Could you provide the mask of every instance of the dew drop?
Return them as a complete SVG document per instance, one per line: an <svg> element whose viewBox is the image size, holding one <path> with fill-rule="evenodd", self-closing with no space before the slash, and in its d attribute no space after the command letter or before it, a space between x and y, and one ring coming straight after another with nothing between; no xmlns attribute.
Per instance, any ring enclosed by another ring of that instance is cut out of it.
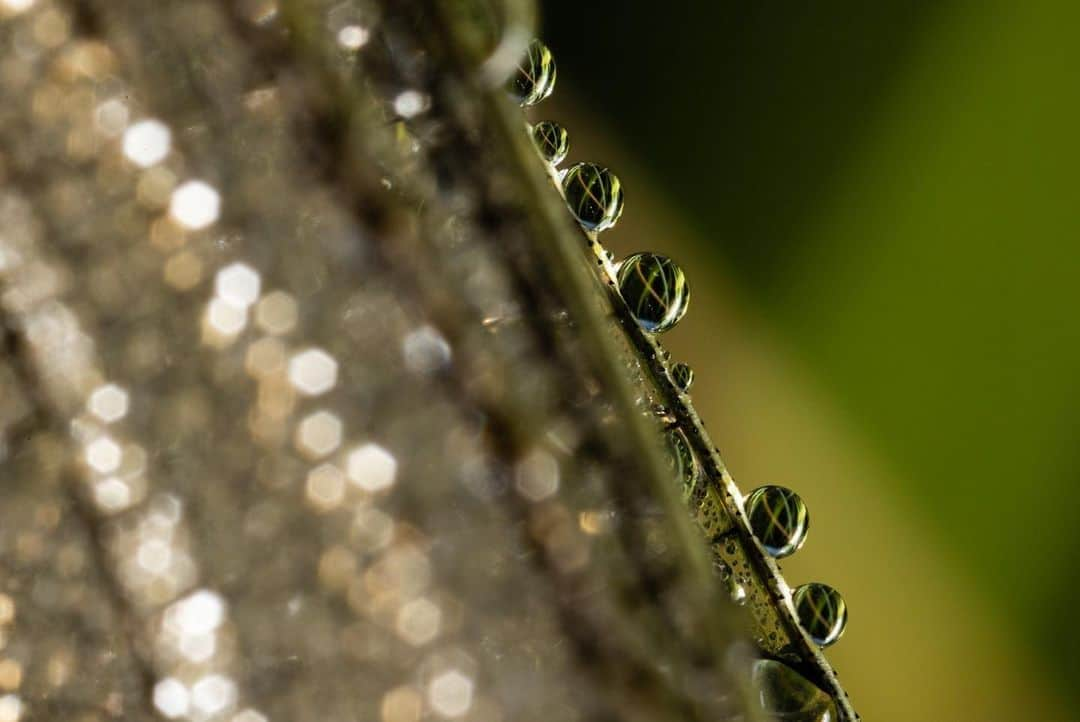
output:
<svg viewBox="0 0 1080 722"><path fill-rule="evenodd" d="M636 253L623 260L618 269L617 278L621 295L635 319L645 331L659 333L669 330L679 322L686 313L689 300L689 287L682 269L667 257L649 253Z"/></svg>
<svg viewBox="0 0 1080 722"><path fill-rule="evenodd" d="M823 647L833 644L840 638L846 627L848 613L846 603L840 593L830 586L820 583L810 583L797 587L792 596L794 607L801 626L815 643Z"/></svg>
<svg viewBox="0 0 1080 722"><path fill-rule="evenodd" d="M556 79L556 65L550 50L540 40L533 40L508 84L508 89L512 97L522 106L531 106L549 97L553 91Z"/></svg>
<svg viewBox="0 0 1080 722"><path fill-rule="evenodd" d="M562 178L562 185L567 204L572 214L587 231L602 231L614 226L622 214L624 203L623 189L617 176L609 170L593 163L583 162L572 166Z"/></svg>
<svg viewBox="0 0 1080 722"><path fill-rule="evenodd" d="M776 558L783 558L796 552L805 542L809 525L809 516L807 508L799 495L783 486L762 486L750 493L745 502L745 508L749 524L754 534L768 553Z"/></svg>
<svg viewBox="0 0 1080 722"><path fill-rule="evenodd" d="M693 384L694 378L694 371L689 365L680 362L671 367L671 375L673 380L680 391L687 392Z"/></svg>
<svg viewBox="0 0 1080 722"><path fill-rule="evenodd" d="M569 137L565 128L553 121L540 121L532 128L531 135L535 146L542 159L553 166L558 166L567 156L569 149Z"/></svg>

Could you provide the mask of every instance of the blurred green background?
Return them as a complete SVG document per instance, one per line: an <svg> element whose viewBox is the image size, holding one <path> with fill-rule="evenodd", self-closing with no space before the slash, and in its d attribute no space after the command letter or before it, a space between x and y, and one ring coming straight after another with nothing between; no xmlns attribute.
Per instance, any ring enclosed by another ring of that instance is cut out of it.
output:
<svg viewBox="0 0 1080 722"><path fill-rule="evenodd" d="M666 343L698 369L695 400L743 491L765 482L790 485L806 497L814 521L807 548L784 566L793 584L818 578L842 589L852 609L848 635L829 653L864 717L871 720L1080 720L1080 626L1074 618L1080 586L1080 254L1080 141L1080 4L1072 0L729 2L614 0L543 0L544 35L560 67L556 96L531 114L563 121L571 130L571 159L610 164L628 187L626 215L603 240L617 251L665 251L686 265L693 290L690 314Z"/></svg>

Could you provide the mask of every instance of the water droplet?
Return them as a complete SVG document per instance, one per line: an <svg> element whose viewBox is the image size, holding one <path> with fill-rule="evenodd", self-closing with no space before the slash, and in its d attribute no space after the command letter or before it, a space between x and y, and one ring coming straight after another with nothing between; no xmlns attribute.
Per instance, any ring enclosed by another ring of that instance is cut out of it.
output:
<svg viewBox="0 0 1080 722"><path fill-rule="evenodd" d="M647 331L654 333L664 332L678 323L687 312L689 297L689 287L684 274L679 266L666 257L649 253L638 253L628 257L619 265L617 276L620 293L639 325Z"/></svg>
<svg viewBox="0 0 1080 722"><path fill-rule="evenodd" d="M692 385L694 380L694 372L692 368L686 364L680 362L671 367L671 376L677 387L684 392L688 391Z"/></svg>
<svg viewBox="0 0 1080 722"><path fill-rule="evenodd" d="M751 676L762 710L780 722L834 722L838 719L835 704L829 695L791 668L781 662L761 659L753 663Z"/></svg>
<svg viewBox="0 0 1080 722"><path fill-rule="evenodd" d="M512 97L522 106L531 106L549 97L554 88L556 77L556 66L550 50L540 40L532 40L524 57L521 60L515 73L508 84L508 89Z"/></svg>
<svg viewBox="0 0 1080 722"><path fill-rule="evenodd" d="M800 624L813 641L820 646L825 647L835 643L843 634L847 621L847 605L839 592L826 584L818 583L810 583L797 587L792 596L794 605Z"/></svg>
<svg viewBox="0 0 1080 722"><path fill-rule="evenodd" d="M540 121L532 128L531 135L540 156L548 163L554 166L559 165L565 158L569 150L569 139L567 131L558 123L551 121Z"/></svg>
<svg viewBox="0 0 1080 722"><path fill-rule="evenodd" d="M698 464L687 438L681 429L676 428L670 431L666 436L670 452L670 463L675 477L682 485L683 498L689 498L695 485L698 473Z"/></svg>
<svg viewBox="0 0 1080 722"><path fill-rule="evenodd" d="M745 509L750 527L767 552L778 559L795 553L804 543L809 528L809 515L805 504L796 493L784 487L776 486L764 486L755 490L746 498Z"/></svg>
<svg viewBox="0 0 1080 722"><path fill-rule="evenodd" d="M562 180L562 185L568 206L575 217L587 231L602 231L614 226L622 214L624 202L623 191L618 177L609 170L593 163L584 162L574 165L566 173Z"/></svg>
<svg viewBox="0 0 1080 722"><path fill-rule="evenodd" d="M735 605L742 606L746 602L748 595L746 588L733 576L729 576L724 582L725 588L730 598Z"/></svg>

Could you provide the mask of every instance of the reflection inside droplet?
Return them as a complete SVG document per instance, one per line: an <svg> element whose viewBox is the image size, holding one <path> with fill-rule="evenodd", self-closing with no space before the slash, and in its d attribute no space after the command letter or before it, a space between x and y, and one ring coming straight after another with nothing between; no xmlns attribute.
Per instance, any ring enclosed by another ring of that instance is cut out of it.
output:
<svg viewBox="0 0 1080 722"><path fill-rule="evenodd" d="M236 699L236 685L230 678L221 675L213 674L201 678L192 686L191 695L191 701L196 711L208 717L216 715L232 706Z"/></svg>
<svg viewBox="0 0 1080 722"><path fill-rule="evenodd" d="M356 24L351 24L343 27L339 30L336 37L338 45L345 49L355 51L367 44L371 33L365 28Z"/></svg>
<svg viewBox="0 0 1080 722"><path fill-rule="evenodd" d="M186 686L175 678L168 677L159 681L154 687L152 697L153 704L161 714L171 719L181 717L187 713L190 703L190 694Z"/></svg>
<svg viewBox="0 0 1080 722"><path fill-rule="evenodd" d="M430 683L428 689L428 698L431 708L437 713L445 717L458 717L465 714L471 706L474 687L472 679L460 671L456 670L450 670L435 677Z"/></svg>
<svg viewBox="0 0 1080 722"><path fill-rule="evenodd" d="M373 443L369 443L360 446L351 451L347 458L347 476L355 485L368 492L377 492L385 490L392 486L396 480L397 468L397 462L393 455L381 446Z"/></svg>
<svg viewBox="0 0 1080 722"><path fill-rule="evenodd" d="M438 330L430 326L424 326L406 335L403 344L403 353L406 365L410 370L416 373L431 373L449 364L452 354L450 345Z"/></svg>
<svg viewBox="0 0 1080 722"><path fill-rule="evenodd" d="M415 90L406 90L398 95L393 102L395 112L400 116L404 118L412 118L427 110L430 106L430 96Z"/></svg>
<svg viewBox="0 0 1080 722"><path fill-rule="evenodd" d="M0 722L18 722L22 719L23 709L23 705L20 697L12 694L0 696Z"/></svg>
<svg viewBox="0 0 1080 722"><path fill-rule="evenodd" d="M97 472L104 474L114 471L119 467L122 456L121 447L109 437L101 437L88 444L85 448L84 456L88 465Z"/></svg>
<svg viewBox="0 0 1080 722"><path fill-rule="evenodd" d="M169 215L181 225L192 230L198 230L206 228L218 220L220 212L220 194L210 185L202 181L187 181L175 189L170 200Z"/></svg>
<svg viewBox="0 0 1080 722"><path fill-rule="evenodd" d="M288 374L290 382L302 393L312 396L321 394L331 389L336 384L338 365L334 358L321 349L314 348L303 351L297 354L290 360Z"/></svg>
<svg viewBox="0 0 1080 722"><path fill-rule="evenodd" d="M149 119L135 123L124 132L122 143L122 149L124 156L137 165L146 168L162 161L169 153L171 146L171 132L165 124L155 119Z"/></svg>
<svg viewBox="0 0 1080 722"><path fill-rule="evenodd" d="M228 303L237 307L246 309L258 300L261 286L261 280L259 274L248 265L241 263L235 263L219 270L215 280L215 289L217 296Z"/></svg>
<svg viewBox="0 0 1080 722"><path fill-rule="evenodd" d="M106 423L112 423L124 417L128 409L128 393L115 384L106 384L94 390L88 399L87 406L90 412Z"/></svg>

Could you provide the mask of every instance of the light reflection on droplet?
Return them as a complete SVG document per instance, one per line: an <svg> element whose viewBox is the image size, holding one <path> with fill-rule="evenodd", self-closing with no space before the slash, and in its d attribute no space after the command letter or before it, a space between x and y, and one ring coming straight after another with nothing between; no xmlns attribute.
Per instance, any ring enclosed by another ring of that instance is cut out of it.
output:
<svg viewBox="0 0 1080 722"><path fill-rule="evenodd" d="M325 586L331 589L342 589L348 586L355 575L357 568L355 554L343 546L335 545L324 551L319 560L318 567L318 577Z"/></svg>
<svg viewBox="0 0 1080 722"><path fill-rule="evenodd" d="M50 48L58 47L70 38L71 23L68 15L57 9L50 8L43 11L33 24L33 35L36 41L45 47Z"/></svg>
<svg viewBox="0 0 1080 722"><path fill-rule="evenodd" d="M395 112L400 116L404 118L411 118L416 116L427 110L430 106L430 97L425 94L415 90L406 90L401 93L394 99L393 104Z"/></svg>
<svg viewBox="0 0 1080 722"><path fill-rule="evenodd" d="M116 470L120 465L122 454L120 446L109 437L103 436L89 443L85 448L84 457L88 465L99 473L106 474Z"/></svg>
<svg viewBox="0 0 1080 722"><path fill-rule="evenodd" d="M330 412L323 410L309 415L302 420L298 426L295 439L296 446L304 453L313 458L319 458L329 454L338 448L342 439L343 425L338 416Z"/></svg>
<svg viewBox="0 0 1080 722"><path fill-rule="evenodd" d="M255 314L256 324L267 333L277 335L287 334L295 328L298 318L298 312L297 303L291 295L283 291L273 291L262 298L256 307Z"/></svg>
<svg viewBox="0 0 1080 722"><path fill-rule="evenodd" d="M17 661L13 659L4 659L0 661L0 689L11 691L19 688L22 682L23 674L22 665Z"/></svg>
<svg viewBox="0 0 1080 722"><path fill-rule="evenodd" d="M0 0L0 9L12 14L23 12L29 9L35 5L36 0Z"/></svg>
<svg viewBox="0 0 1080 722"><path fill-rule="evenodd" d="M423 712L423 700L420 694L411 687L403 686L392 689L384 695L381 705L381 722L418 722Z"/></svg>
<svg viewBox="0 0 1080 722"><path fill-rule="evenodd" d="M370 32L365 28L356 24L351 24L343 27L339 30L336 37L338 45L344 49L355 51L367 44L370 37Z"/></svg>
<svg viewBox="0 0 1080 722"><path fill-rule="evenodd" d="M338 365L332 356L320 349L312 348L299 353L290 360L288 374L290 382L302 393L311 396L318 395L330 390L336 384Z"/></svg>
<svg viewBox="0 0 1080 722"><path fill-rule="evenodd" d="M217 674L202 677L192 686L191 695L192 704L197 711L209 717L219 714L234 705L236 700L236 685L230 678Z"/></svg>
<svg viewBox="0 0 1080 722"><path fill-rule="evenodd" d="M215 290L217 297L238 308L246 309L258 300L261 286L260 274L244 263L234 263L221 269L218 273L215 280Z"/></svg>
<svg viewBox="0 0 1080 722"><path fill-rule="evenodd" d="M165 613L164 623L168 628L179 636L195 634L203 634L214 631L223 623L225 615L225 603L219 594L207 589L200 589L169 606Z"/></svg>
<svg viewBox="0 0 1080 722"><path fill-rule="evenodd" d="M406 365L410 370L416 373L431 373L445 366L450 362L452 355L451 347L444 337L434 328L430 326L423 326L407 335L403 341L403 353Z"/></svg>
<svg viewBox="0 0 1080 722"><path fill-rule="evenodd" d="M178 290L183 291L189 290L198 284L202 279L203 264L196 255L189 251L182 251L169 258L164 267L163 274L166 283Z"/></svg>
<svg viewBox="0 0 1080 722"><path fill-rule="evenodd" d="M20 722L23 712L23 704L19 695L8 694L0 697L0 722Z"/></svg>
<svg viewBox="0 0 1080 722"><path fill-rule="evenodd" d="M178 680L172 677L167 677L156 683L154 687L152 697L154 705L160 713L171 719L179 718L187 713L190 705L190 693L186 686Z"/></svg>
<svg viewBox="0 0 1080 722"><path fill-rule="evenodd" d="M16 609L14 600L8 594L0 593L0 625L10 624L14 621Z"/></svg>
<svg viewBox="0 0 1080 722"><path fill-rule="evenodd" d="M395 524L393 518L377 509L364 507L357 511L353 519L350 529L350 540L364 551L376 551L389 544L394 534Z"/></svg>
<svg viewBox="0 0 1080 722"><path fill-rule="evenodd" d="M95 125L102 134L108 137L116 137L125 131L129 118L129 109L123 101L117 98L113 98L102 102L95 110Z"/></svg>
<svg viewBox="0 0 1080 722"><path fill-rule="evenodd" d="M114 384L106 384L99 387L92 392L87 403L88 410L105 423L112 423L124 417L128 409L128 394L124 389Z"/></svg>
<svg viewBox="0 0 1080 722"><path fill-rule="evenodd" d="M229 338L236 336L245 328L247 321L247 311L216 297L207 304L206 322L212 331L220 337Z"/></svg>
<svg viewBox="0 0 1080 722"><path fill-rule="evenodd" d="M421 597L410 601L401 607L397 617L396 628L399 634L405 641L414 646L421 646L433 640L438 634L441 621L441 609L433 602L426 598Z"/></svg>
<svg viewBox="0 0 1080 722"><path fill-rule="evenodd" d="M396 460L392 454L382 447L373 443L368 443L355 448L350 452L347 458L347 476L357 486L366 491L373 493L383 491L389 488L395 483L398 465Z"/></svg>
<svg viewBox="0 0 1080 722"><path fill-rule="evenodd" d="M523 459L518 465L515 474L515 487L522 496L531 501L538 502L551 496L557 492L559 485L559 467L553 456L544 450L536 450Z"/></svg>
<svg viewBox="0 0 1080 722"><path fill-rule="evenodd" d="M132 491L128 484L113 475L95 483L93 487L93 495L95 504L102 510L108 512L115 512L129 507L134 501Z"/></svg>
<svg viewBox="0 0 1080 722"><path fill-rule="evenodd" d="M202 181L195 180L185 182L174 190L170 200L169 215L182 226L192 230L198 230L208 227L218 220L220 213L220 194L212 186Z"/></svg>
<svg viewBox="0 0 1080 722"><path fill-rule="evenodd" d="M136 185L136 197L140 204L151 210L159 210L167 206L178 181L176 176L168 167L158 165L145 170L140 175ZM170 223L168 232L159 224L153 226L152 231L151 241L164 251L169 251L183 244L186 240L183 234Z"/></svg>
<svg viewBox="0 0 1080 722"><path fill-rule="evenodd" d="M305 493L309 503L317 509L323 511L328 511L340 505L344 498L345 490L345 478L341 471L334 465L327 463L312 469L307 476Z"/></svg>
<svg viewBox="0 0 1080 722"><path fill-rule="evenodd" d="M152 574L159 575L167 573L172 561L172 549L167 542L157 539L149 539L139 545L136 552L136 561L143 569Z"/></svg>
<svg viewBox="0 0 1080 722"><path fill-rule="evenodd" d="M428 687L428 700L431 707L434 711L442 716L452 718L464 715L471 706L474 687L472 679L458 670L450 670L433 678Z"/></svg>
<svg viewBox="0 0 1080 722"><path fill-rule="evenodd" d="M247 708L237 713L231 718L231 722L269 722L266 716L256 710L251 708Z"/></svg>
<svg viewBox="0 0 1080 722"><path fill-rule="evenodd" d="M165 124L155 119L147 119L131 125L124 133L122 143L122 150L125 157L133 163L140 167L147 168L164 160L170 151L171 147L171 132Z"/></svg>
<svg viewBox="0 0 1080 722"><path fill-rule="evenodd" d="M282 342L276 338L270 337L264 337L250 344L245 355L245 368L255 378L267 378L275 376L284 370L287 352L286 348Z"/></svg>

